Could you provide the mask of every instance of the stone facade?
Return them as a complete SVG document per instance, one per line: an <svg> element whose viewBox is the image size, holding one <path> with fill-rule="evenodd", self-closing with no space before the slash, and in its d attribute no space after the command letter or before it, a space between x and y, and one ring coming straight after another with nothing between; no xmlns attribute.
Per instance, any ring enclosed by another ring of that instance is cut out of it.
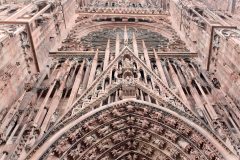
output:
<svg viewBox="0 0 240 160"><path fill-rule="evenodd" d="M240 98L240 67L239 46L240 42L239 17L237 10L237 2L229 0L216 7L217 1L157 0L137 1L113 1L73 0L35 1L19 0L14 1L2 0L0 8L0 128L0 160L26 159L67 160L83 159L88 160L98 159L103 160L115 159L130 160L143 160L147 159L166 160L218 160L223 159L230 160L239 159Z"/></svg>

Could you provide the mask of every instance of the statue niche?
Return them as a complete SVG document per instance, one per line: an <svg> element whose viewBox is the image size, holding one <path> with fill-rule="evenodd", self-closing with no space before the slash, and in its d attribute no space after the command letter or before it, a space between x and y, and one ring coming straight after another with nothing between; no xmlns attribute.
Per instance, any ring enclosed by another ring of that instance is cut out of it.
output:
<svg viewBox="0 0 240 160"><path fill-rule="evenodd" d="M128 98L136 98L136 90L134 80L134 76L133 71L134 73L134 67L133 63L132 58L129 54L129 51L127 50L125 50L122 59L123 65L121 69L122 69L123 77L122 75L123 80L122 91L122 97L123 99Z"/></svg>

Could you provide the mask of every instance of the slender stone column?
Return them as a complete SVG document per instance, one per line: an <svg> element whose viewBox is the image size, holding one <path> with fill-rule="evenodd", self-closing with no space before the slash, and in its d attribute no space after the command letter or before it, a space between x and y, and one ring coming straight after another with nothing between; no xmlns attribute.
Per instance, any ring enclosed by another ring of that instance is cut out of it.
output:
<svg viewBox="0 0 240 160"><path fill-rule="evenodd" d="M41 118L43 114L46 115L42 112L44 111L44 107L45 107L48 101L51 94L56 83L56 79L60 78L59 77L59 73L60 75L59 71L55 79L52 83L49 89L47 94L44 99L44 100L41 105L36 116L34 120L34 124L37 125L34 127L40 126L42 122L41 119L43 118ZM54 71L55 69L59 64L58 62L55 66Z"/></svg>
<svg viewBox="0 0 240 160"><path fill-rule="evenodd" d="M135 36L135 34L134 31L132 36L133 44L134 53L138 58L138 53L137 42Z"/></svg>
<svg viewBox="0 0 240 160"><path fill-rule="evenodd" d="M208 99L208 98L202 88L198 81L190 69L190 72L192 76L193 77L195 77L193 79L197 85L205 100L207 104L207 107L206 108L209 113L209 114L213 120L218 118L218 116L215 111Z"/></svg>
<svg viewBox="0 0 240 160"><path fill-rule="evenodd" d="M163 70L165 73L167 80L169 83L168 82L170 88L171 87L173 86L170 76L166 67L167 63L166 65L166 61L164 62L162 62Z"/></svg>
<svg viewBox="0 0 240 160"><path fill-rule="evenodd" d="M117 31L116 42L115 54L115 58L119 55L120 47L120 41L119 34Z"/></svg>
<svg viewBox="0 0 240 160"><path fill-rule="evenodd" d="M98 48L95 54L94 58L92 62L92 66L89 78L88 82L88 86L86 87L90 87L90 86L94 80L96 70L98 59Z"/></svg>
<svg viewBox="0 0 240 160"><path fill-rule="evenodd" d="M128 42L128 35L126 26L125 25L124 32L124 42Z"/></svg>
<svg viewBox="0 0 240 160"><path fill-rule="evenodd" d="M142 40L143 49L144 55L146 62L146 63L150 70L151 68L151 66L148 53L144 40Z"/></svg>
<svg viewBox="0 0 240 160"><path fill-rule="evenodd" d="M110 39L108 39L107 48L106 46L105 56L103 70L105 70L107 68L109 60L110 46Z"/></svg>
<svg viewBox="0 0 240 160"><path fill-rule="evenodd" d="M190 87L190 90L195 101L198 107L202 109L203 111L204 109L204 107L199 94L198 93L196 89L191 83L191 81L188 77L184 69L184 68L182 69L183 73L183 74L185 77L189 87ZM187 68L186 64L182 59L183 68L185 66L187 70Z"/></svg>
<svg viewBox="0 0 240 160"><path fill-rule="evenodd" d="M78 72L75 79L74 85L73 85L72 89L67 105L65 110L67 110L71 105L75 99L77 92L83 76L83 70L85 62L85 59L84 59Z"/></svg>
<svg viewBox="0 0 240 160"><path fill-rule="evenodd" d="M60 78L62 76L63 79L58 90L56 90L52 99L49 110L45 118L41 127L41 131L40 136L41 138L42 136L47 129L50 122L50 120L53 114L58 106L59 103L62 96L63 90L65 87L66 78L67 74L69 71L71 67L69 64L69 59L67 59L62 66L60 74Z"/></svg>
<svg viewBox="0 0 240 160"><path fill-rule="evenodd" d="M91 62L90 63L87 59L87 64L86 65L87 67L85 72L83 81L82 86L82 93L86 88L88 83L89 77L90 72Z"/></svg>
<svg viewBox="0 0 240 160"><path fill-rule="evenodd" d="M170 62L168 61L170 69L171 74L174 82L175 83L177 88L179 92L181 97L190 110L192 110L192 109L189 104L186 96L179 81L178 77L173 68Z"/></svg>
<svg viewBox="0 0 240 160"><path fill-rule="evenodd" d="M157 55L157 54L154 48L153 48L155 56L157 66L160 73L161 78L167 87L168 87L168 83L164 73L163 68L161 64L161 62L158 56Z"/></svg>

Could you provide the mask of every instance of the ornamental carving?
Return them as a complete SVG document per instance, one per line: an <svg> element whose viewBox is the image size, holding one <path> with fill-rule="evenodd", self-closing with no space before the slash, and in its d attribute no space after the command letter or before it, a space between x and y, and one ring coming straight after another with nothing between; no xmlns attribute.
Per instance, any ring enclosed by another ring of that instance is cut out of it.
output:
<svg viewBox="0 0 240 160"><path fill-rule="evenodd" d="M209 147L207 139L197 138L201 136L195 129L190 127L181 120L175 121L177 120L164 112L164 111L148 109L147 112L145 107L131 103L128 108L128 104L122 104L106 110L88 118L81 125L81 123L66 137L60 137L57 141L57 145L53 148L54 156L50 152L45 157L70 157L73 159L77 159L81 158L86 159L94 159L97 157L100 159L108 159L122 157L134 158L133 154L129 155L128 151L138 151L135 153L141 154L143 159L151 156L158 155L157 159L164 157L167 159L175 158L179 157L187 160L193 157L206 159L206 157L210 159L219 158L220 152L217 157L216 151ZM137 108L135 109L143 112L124 112L130 108ZM108 120L101 121L99 117L104 117L107 116ZM109 112L109 110L120 112L122 114L116 114L116 112ZM158 116L157 117L149 114L143 114L145 110L145 113L151 113Z"/></svg>

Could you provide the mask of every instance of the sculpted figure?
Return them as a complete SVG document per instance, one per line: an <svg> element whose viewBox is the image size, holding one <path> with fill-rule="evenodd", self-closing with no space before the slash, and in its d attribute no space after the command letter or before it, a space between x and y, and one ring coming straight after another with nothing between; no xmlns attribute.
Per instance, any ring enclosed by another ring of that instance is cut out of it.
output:
<svg viewBox="0 0 240 160"><path fill-rule="evenodd" d="M136 137L144 141L149 142L151 138L151 135L148 133L143 132L145 131L140 130L138 131L139 135Z"/></svg>
<svg viewBox="0 0 240 160"><path fill-rule="evenodd" d="M119 90L119 99L122 100L123 98L123 92L121 88Z"/></svg>
<svg viewBox="0 0 240 160"><path fill-rule="evenodd" d="M114 109L113 108L112 113L114 117L118 117L122 115L122 113L118 111L118 110L115 106Z"/></svg>
<svg viewBox="0 0 240 160"><path fill-rule="evenodd" d="M156 125L154 124L149 125L151 126L151 130L158 134L162 135L165 129L161 126Z"/></svg>
<svg viewBox="0 0 240 160"><path fill-rule="evenodd" d="M124 124L125 120L121 119L122 120L115 121L110 125L112 125L114 129L119 129L125 126L125 122Z"/></svg>
<svg viewBox="0 0 240 160"><path fill-rule="evenodd" d="M103 142L98 145L98 147L100 151L101 152L102 152L110 148L111 147L109 143L110 142L112 141L109 139L107 139L103 141Z"/></svg>
<svg viewBox="0 0 240 160"><path fill-rule="evenodd" d="M80 143L77 145L77 150L80 154L81 153L85 150L85 146Z"/></svg>
<svg viewBox="0 0 240 160"><path fill-rule="evenodd" d="M195 143L201 150L201 147L204 143L203 139L200 137L195 133L193 134L192 134L191 138L194 143L195 141Z"/></svg>
<svg viewBox="0 0 240 160"><path fill-rule="evenodd" d="M157 160L168 160L170 159L165 156L161 154L157 156L156 159Z"/></svg>
<svg viewBox="0 0 240 160"><path fill-rule="evenodd" d="M79 137L82 135L82 129L80 126L80 128L75 130L75 131L67 137L73 142Z"/></svg>
<svg viewBox="0 0 240 160"><path fill-rule="evenodd" d="M96 76L99 76L101 73L101 69L99 67L96 71Z"/></svg>
<svg viewBox="0 0 240 160"><path fill-rule="evenodd" d="M111 112L107 111L106 112L102 114L99 116L98 117L99 122L101 123L108 122L106 121L110 120L110 116L109 118L110 114L110 113Z"/></svg>
<svg viewBox="0 0 240 160"><path fill-rule="evenodd" d="M90 136L86 137L84 140L84 144L85 142L86 146L90 146L92 143L96 141L95 138L96 137Z"/></svg>
<svg viewBox="0 0 240 160"><path fill-rule="evenodd" d="M128 112L134 112L134 109L135 107L131 105L127 105L126 107Z"/></svg>
<svg viewBox="0 0 240 160"><path fill-rule="evenodd" d="M111 53L110 60L111 61L115 60L114 59L113 53L112 55Z"/></svg>
<svg viewBox="0 0 240 160"><path fill-rule="evenodd" d="M139 89L136 89L136 98L139 99L140 97L140 93Z"/></svg>
<svg viewBox="0 0 240 160"><path fill-rule="evenodd" d="M181 148L184 149L185 152L188 153L189 153L192 148L189 143L185 142L186 141L179 140L178 143Z"/></svg>
<svg viewBox="0 0 240 160"><path fill-rule="evenodd" d="M140 115L147 116L148 116L149 112L150 111L146 108L136 107L137 111L134 112L138 114Z"/></svg>
<svg viewBox="0 0 240 160"><path fill-rule="evenodd" d="M137 71L137 77L139 81L141 79L141 75L140 71Z"/></svg>
<svg viewBox="0 0 240 160"><path fill-rule="evenodd" d="M125 58L124 63L124 67L127 68L131 68L131 63L129 59L127 58Z"/></svg>
<svg viewBox="0 0 240 160"><path fill-rule="evenodd" d="M103 127L105 128L100 129L97 131L100 136L103 137L112 131L112 129L108 126Z"/></svg>
<svg viewBox="0 0 240 160"><path fill-rule="evenodd" d="M67 143L67 139L63 139L56 147L54 150L54 152L55 152L59 155L63 153L65 151L66 147L65 146Z"/></svg>
<svg viewBox="0 0 240 160"><path fill-rule="evenodd" d="M26 147L25 148L27 151L31 149L35 143L37 138L37 134L33 134L32 136L31 134L30 141L26 143Z"/></svg>
<svg viewBox="0 0 240 160"><path fill-rule="evenodd" d="M161 111L160 112L152 111L152 114L151 112L150 117L158 121L159 121L164 117Z"/></svg>
<svg viewBox="0 0 240 160"><path fill-rule="evenodd" d="M165 135L166 137L174 142L176 142L178 138L178 136L174 133L173 133L170 131L166 131Z"/></svg>
<svg viewBox="0 0 240 160"><path fill-rule="evenodd" d="M175 128L175 127L177 123L176 119L175 119L171 117L165 117L164 122L165 123L170 126L174 128Z"/></svg>
<svg viewBox="0 0 240 160"><path fill-rule="evenodd" d="M172 147L167 147L167 151L168 149L172 158L176 159L177 157L180 153L178 152L179 151Z"/></svg>
<svg viewBox="0 0 240 160"><path fill-rule="evenodd" d="M131 137L135 136L135 131L136 133L135 129L131 128L133 129L128 129L127 132L128 136Z"/></svg>
<svg viewBox="0 0 240 160"><path fill-rule="evenodd" d="M178 131L186 136L188 136L191 132L191 130L186 126L184 124L178 123L177 127L176 127Z"/></svg>
<svg viewBox="0 0 240 160"><path fill-rule="evenodd" d="M167 143L163 140L160 140L156 138L153 138L153 143L157 144L160 149L164 149L164 148L166 144Z"/></svg>
<svg viewBox="0 0 240 160"><path fill-rule="evenodd" d="M148 128L149 124L150 124L149 121L145 120L147 119L140 120L142 119L137 119L137 125L141 126L143 128Z"/></svg>
<svg viewBox="0 0 240 160"><path fill-rule="evenodd" d="M124 151L125 147L123 146L122 146L118 149L113 149L111 152L114 158L116 158L120 156Z"/></svg>
<svg viewBox="0 0 240 160"><path fill-rule="evenodd" d="M28 82L29 83L25 83L24 86L24 88L27 92L31 90L32 90L32 89L37 81L38 81L39 75L39 73L37 73L33 75Z"/></svg>
<svg viewBox="0 0 240 160"><path fill-rule="evenodd" d="M216 155L214 151L212 151L212 149L205 143L204 142L203 149L203 153L211 160L215 159Z"/></svg>
<svg viewBox="0 0 240 160"><path fill-rule="evenodd" d="M116 143L121 142L119 141L124 141L126 138L126 134L122 131L123 132L118 132L118 133L112 136L113 142Z"/></svg>
<svg viewBox="0 0 240 160"><path fill-rule="evenodd" d="M50 121L51 123L55 123L57 120L57 116L58 118L59 112L57 108L56 110L53 114Z"/></svg>
<svg viewBox="0 0 240 160"><path fill-rule="evenodd" d="M106 156L101 159L102 160L109 160L109 156Z"/></svg>
<svg viewBox="0 0 240 160"><path fill-rule="evenodd" d="M159 75L159 73L157 67L155 67L154 70L155 74L158 75Z"/></svg>
<svg viewBox="0 0 240 160"><path fill-rule="evenodd" d="M151 156L153 154L154 150L152 147L147 147L144 145L142 145L140 149L144 154Z"/></svg>
<svg viewBox="0 0 240 160"><path fill-rule="evenodd" d="M72 157L74 159L76 159L80 154L77 149L73 149L75 150L71 150L71 151L68 155Z"/></svg>
<svg viewBox="0 0 240 160"><path fill-rule="evenodd" d="M197 151L193 149L191 149L190 152L190 157L194 160L198 159L199 160L203 160L206 158L202 157L201 153L200 153Z"/></svg>
<svg viewBox="0 0 240 160"><path fill-rule="evenodd" d="M132 116L130 117L131 116L127 117L127 124L129 125L133 125L135 122L135 117Z"/></svg>
<svg viewBox="0 0 240 160"><path fill-rule="evenodd" d="M138 156L135 154L134 153L132 157L130 153L127 157L127 160L137 160Z"/></svg>
<svg viewBox="0 0 240 160"><path fill-rule="evenodd" d="M96 157L96 152L97 148L94 147L94 148L89 151L84 158L84 160L94 160Z"/></svg>
<svg viewBox="0 0 240 160"><path fill-rule="evenodd" d="M138 143L139 142L133 141L132 144L130 140L128 143L127 141L128 149L135 150L136 150Z"/></svg>
<svg viewBox="0 0 240 160"><path fill-rule="evenodd" d="M118 71L117 69L114 73L114 77L116 80L117 83L118 79Z"/></svg>
<svg viewBox="0 0 240 160"><path fill-rule="evenodd" d="M120 63L119 65L119 69L121 72L122 69L122 65Z"/></svg>
<svg viewBox="0 0 240 160"><path fill-rule="evenodd" d="M216 122L214 124L213 122L214 128L222 139L226 138L225 134L223 132L221 125Z"/></svg>
<svg viewBox="0 0 240 160"><path fill-rule="evenodd" d="M92 125L96 124L96 119L94 118L90 120L83 125L83 127L84 127L86 131L90 131L94 129L95 127Z"/></svg>

